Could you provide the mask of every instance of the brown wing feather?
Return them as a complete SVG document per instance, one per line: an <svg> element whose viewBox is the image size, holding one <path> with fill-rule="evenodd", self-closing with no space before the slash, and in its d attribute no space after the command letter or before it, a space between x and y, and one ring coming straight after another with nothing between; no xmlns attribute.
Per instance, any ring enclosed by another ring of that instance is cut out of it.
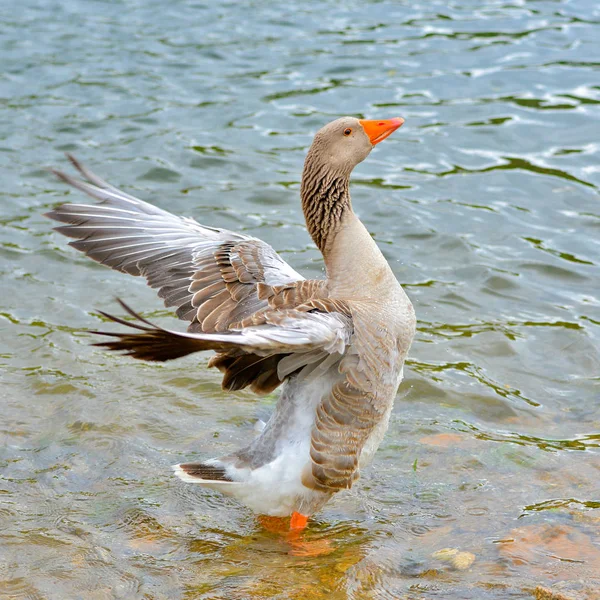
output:
<svg viewBox="0 0 600 600"><path fill-rule="evenodd" d="M223 389L235 391L248 387L259 395L268 394L277 388L282 382L278 376L277 369L279 361L289 354L277 354L266 357L261 357L254 354L244 354L238 355L234 352L229 353L219 353L209 360L208 366L218 368L224 375L222 385Z"/></svg>
<svg viewBox="0 0 600 600"><path fill-rule="evenodd" d="M228 328L238 328L276 322L278 316L285 316L289 310L307 311L316 309L322 312L339 312L350 315L346 305L324 298L310 300L311 296L326 293L326 280L303 280L288 286L270 286L260 283L256 286L258 299L269 298L267 307L254 313L238 322L228 322ZM249 386L251 390L260 395L268 394L282 383L278 376L278 364L287 354L272 355L267 361L264 357L252 355L240 356L234 352L217 354L209 363L209 367L215 366L225 374L222 385L224 389L238 390ZM243 315L236 305L230 314L232 318Z"/></svg>
<svg viewBox="0 0 600 600"><path fill-rule="evenodd" d="M339 369L344 378L334 385L330 394L324 397L319 404L311 437L311 471L305 474L304 482L306 486L330 492L350 487L359 477L359 461L365 444L374 430L383 420L396 392L398 375L393 366L397 361L398 353L407 351L397 347L397 341L387 334L386 317L392 320L394 308L390 308L390 314L375 323L369 306L357 301L348 306L345 302L327 298L316 298L307 303L321 310L342 312L349 310L354 328L353 353L346 356L341 361Z"/></svg>
<svg viewBox="0 0 600 600"><path fill-rule="evenodd" d="M175 307L177 316L191 322L187 330L192 333L222 333L242 323L275 322L278 310L329 311L334 307L323 304L308 304L313 298L327 298L326 281L306 281L295 271L267 244L257 239L225 230L202 226L192 219L175 216L117 189L96 176L73 157L68 157L82 176L80 180L60 172L54 172L62 180L99 201L96 205L64 204L46 215L62 223L57 231L76 239L70 244L97 261L119 271L146 278L150 286L157 289L166 306ZM223 385L228 389L240 389L249 386L258 393L266 393L278 386L277 364L286 354L276 354L268 358L241 353L230 346L220 348L205 341L178 338L158 327L142 334L117 334L116 340L99 344L114 350L123 350L134 357L149 360L169 360L202 349L214 349L221 352L211 363L224 373Z"/></svg>
<svg viewBox="0 0 600 600"><path fill-rule="evenodd" d="M338 346L347 344L351 335L351 322L348 316L339 314L332 315L330 335L323 331L323 321L306 311L290 309L266 313L263 327L249 331L237 330L224 333L184 334L163 329L140 316L123 302L119 300L122 308L135 318L136 322L127 321L100 311L106 318L135 330L135 332L90 332L99 335L107 336L114 339L93 344L115 351L119 351L138 359L161 362L179 358L198 351L213 350L219 352L209 363L208 367L216 367L224 374L223 385L225 389L238 390L250 386L255 393L264 394L271 392L287 378L307 364L301 361L294 368L285 370L285 375L280 375L278 368L280 361L292 353L299 352L299 356L305 356L323 344L325 349L330 348L329 352L336 352ZM307 327L298 339L296 327ZM314 329L311 337L311 322Z"/></svg>
<svg viewBox="0 0 600 600"><path fill-rule="evenodd" d="M334 492L341 489L350 488L359 475L358 468L361 451L373 429L380 421L383 415L375 407L371 397L362 390L353 386L345 379L334 385L330 394L324 397L318 407L312 432L310 453L311 461L311 472L304 475L303 483L308 487L327 492Z"/></svg>
<svg viewBox="0 0 600 600"><path fill-rule="evenodd" d="M146 278L168 307L175 307L177 316L191 322L189 332L213 332L226 331L230 324L266 307L267 299L258 297L256 284L285 285L303 280L269 245L258 239L222 229L203 226L192 219L179 217L136 198L112 186L95 175L73 157L68 155L71 162L83 179L78 179L58 171L53 171L60 179L97 200L97 204L63 204L45 215L62 224L55 230L75 240L69 244L95 260L119 271Z"/></svg>
<svg viewBox="0 0 600 600"><path fill-rule="evenodd" d="M204 463L186 463L178 465L187 475L200 479L214 481L219 481L232 482L232 480L228 477L224 468L213 465L209 465Z"/></svg>

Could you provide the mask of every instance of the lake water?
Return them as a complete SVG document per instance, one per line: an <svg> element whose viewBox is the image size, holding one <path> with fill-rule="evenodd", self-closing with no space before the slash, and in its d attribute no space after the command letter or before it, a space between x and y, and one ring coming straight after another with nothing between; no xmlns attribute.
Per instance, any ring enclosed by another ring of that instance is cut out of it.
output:
<svg viewBox="0 0 600 600"><path fill-rule="evenodd" d="M600 598L600 81L599 74L600 5L593 1L454 0L450 1L257 2L25 0L0 6L1 275L0 598L46 599L478 599L530 598L538 586L588 598ZM69 167L62 153L70 151L113 184L173 212L264 238L306 277L322 276L322 261L305 230L297 193L304 155L316 129L343 114L375 118L403 116L407 123L355 170L351 188L354 205L414 303L420 322L386 437L374 463L350 492L340 494L310 523L306 541L329 540L334 552L316 557L298 556L281 536L262 530L247 509L212 492L202 492L173 478L169 464L226 453L252 439L255 420L267 416L276 398L257 399L250 393L224 393L204 354L165 364L147 364L93 349L86 331L102 325L97 309L120 312L113 299L118 295L164 326L184 328L140 280L105 269L70 248L41 214L57 203L87 201L46 172L46 166Z"/></svg>

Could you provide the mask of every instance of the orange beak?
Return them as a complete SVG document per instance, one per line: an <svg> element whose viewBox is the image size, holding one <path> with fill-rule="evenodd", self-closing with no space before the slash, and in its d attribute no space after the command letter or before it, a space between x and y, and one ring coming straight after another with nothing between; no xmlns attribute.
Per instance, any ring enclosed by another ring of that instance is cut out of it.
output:
<svg viewBox="0 0 600 600"><path fill-rule="evenodd" d="M404 119L400 117L384 120L359 120L372 145L375 145L382 141L390 135L404 123Z"/></svg>

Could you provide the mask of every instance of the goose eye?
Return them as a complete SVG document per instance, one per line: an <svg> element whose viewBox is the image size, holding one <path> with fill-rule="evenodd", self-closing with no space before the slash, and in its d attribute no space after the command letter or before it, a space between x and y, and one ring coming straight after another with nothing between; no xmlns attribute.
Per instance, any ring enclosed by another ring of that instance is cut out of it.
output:
<svg viewBox="0 0 600 600"><path fill-rule="evenodd" d="M348 129L345 129L343 133L344 133L345 136L349 136L352 132L352 129L350 128L346 128Z"/></svg>

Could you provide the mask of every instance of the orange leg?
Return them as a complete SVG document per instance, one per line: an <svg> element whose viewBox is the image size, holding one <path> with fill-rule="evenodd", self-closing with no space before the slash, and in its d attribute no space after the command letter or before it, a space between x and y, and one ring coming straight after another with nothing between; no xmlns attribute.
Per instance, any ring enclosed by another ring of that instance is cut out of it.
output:
<svg viewBox="0 0 600 600"><path fill-rule="evenodd" d="M308 521L308 517L297 512L293 512L291 517L290 524L290 530L303 530L306 526Z"/></svg>

